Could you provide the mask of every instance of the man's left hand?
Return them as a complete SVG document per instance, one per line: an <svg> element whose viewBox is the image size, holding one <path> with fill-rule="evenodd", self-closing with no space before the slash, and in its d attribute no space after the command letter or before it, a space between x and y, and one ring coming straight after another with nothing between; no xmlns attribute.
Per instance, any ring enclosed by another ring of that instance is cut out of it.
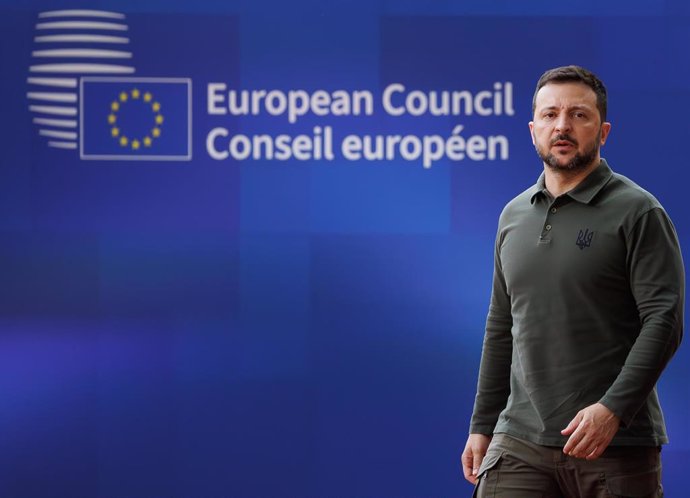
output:
<svg viewBox="0 0 690 498"><path fill-rule="evenodd" d="M581 410L561 433L565 436L570 436L563 449L564 453L573 457L593 460L599 457L608 446L618 430L620 425L620 419L604 405L596 403Z"/></svg>

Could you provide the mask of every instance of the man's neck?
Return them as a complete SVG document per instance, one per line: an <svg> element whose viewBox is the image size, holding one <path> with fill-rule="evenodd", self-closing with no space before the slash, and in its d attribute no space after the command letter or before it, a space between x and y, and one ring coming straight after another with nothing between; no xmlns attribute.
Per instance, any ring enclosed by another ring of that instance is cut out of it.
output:
<svg viewBox="0 0 690 498"><path fill-rule="evenodd" d="M601 159L599 157L585 169L575 172L564 170L557 170L545 165L545 185L549 193L555 198L560 196L576 187L580 183L595 169L599 166Z"/></svg>

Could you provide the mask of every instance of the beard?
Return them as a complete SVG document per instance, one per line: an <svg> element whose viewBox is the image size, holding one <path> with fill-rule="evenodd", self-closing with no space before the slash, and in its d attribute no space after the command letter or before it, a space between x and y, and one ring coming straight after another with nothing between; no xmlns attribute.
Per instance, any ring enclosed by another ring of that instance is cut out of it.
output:
<svg viewBox="0 0 690 498"><path fill-rule="evenodd" d="M539 157L550 169L561 172L578 173L588 168L596 158L599 151L599 145L601 137L601 129L600 129L595 140L587 147L583 153L577 152L567 163L563 164L559 163L558 159L549 149L543 150L536 144L535 148ZM573 143L576 147L579 145L577 141L568 135L559 135L550 142L550 146L558 141L565 140Z"/></svg>

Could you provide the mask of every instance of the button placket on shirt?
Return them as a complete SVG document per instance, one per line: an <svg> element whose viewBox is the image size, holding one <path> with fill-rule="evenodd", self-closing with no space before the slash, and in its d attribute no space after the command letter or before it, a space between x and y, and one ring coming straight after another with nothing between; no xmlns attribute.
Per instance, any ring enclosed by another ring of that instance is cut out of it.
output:
<svg viewBox="0 0 690 498"><path fill-rule="evenodd" d="M558 212L558 208L555 204L559 201L557 199L552 202L547 211L547 212L539 242L542 243L550 243L551 239L551 233L553 226L553 216Z"/></svg>

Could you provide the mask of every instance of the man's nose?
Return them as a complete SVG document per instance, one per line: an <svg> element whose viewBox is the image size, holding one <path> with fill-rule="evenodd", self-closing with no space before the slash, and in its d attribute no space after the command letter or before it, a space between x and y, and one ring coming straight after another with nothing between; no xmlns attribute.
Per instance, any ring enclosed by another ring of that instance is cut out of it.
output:
<svg viewBox="0 0 690 498"><path fill-rule="evenodd" d="M561 114L557 119L555 125L556 131L563 132L567 131L571 129L571 123L570 119L567 115L563 114Z"/></svg>

